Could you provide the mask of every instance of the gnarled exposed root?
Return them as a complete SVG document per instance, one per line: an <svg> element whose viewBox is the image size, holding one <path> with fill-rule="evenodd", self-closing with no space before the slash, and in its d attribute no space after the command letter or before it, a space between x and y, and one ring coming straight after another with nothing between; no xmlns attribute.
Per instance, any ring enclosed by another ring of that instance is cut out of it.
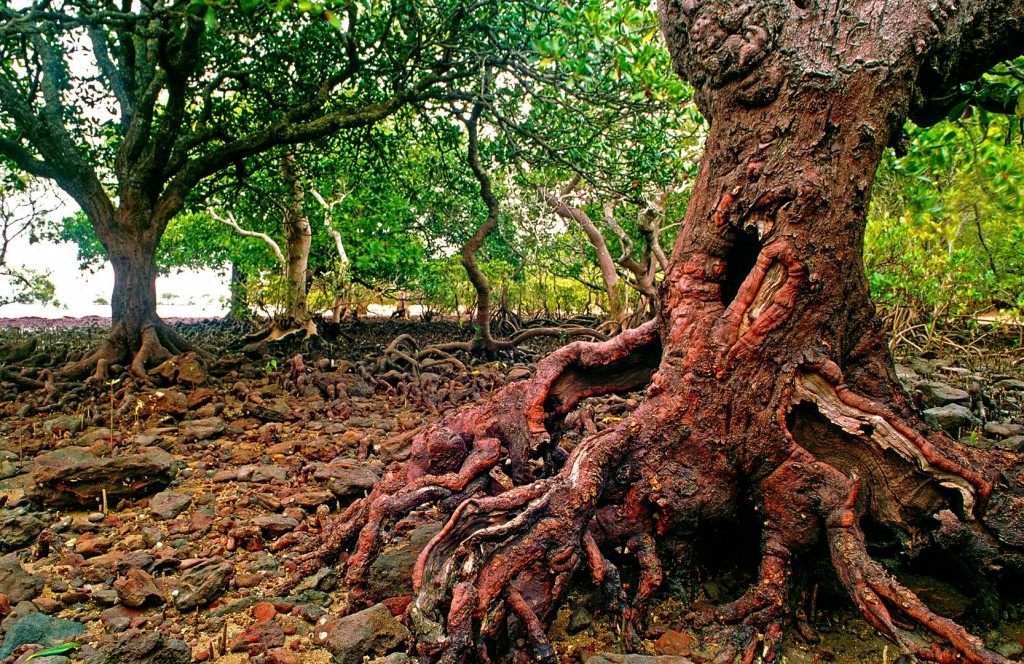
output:
<svg viewBox="0 0 1024 664"><path fill-rule="evenodd" d="M310 319L305 321L290 319L280 319L250 334L245 335L231 345L232 349L237 349L246 354L261 353L270 343L283 344L291 342L302 342L318 337L318 331L315 320Z"/></svg>
<svg viewBox="0 0 1024 664"><path fill-rule="evenodd" d="M410 510L431 503L440 503L455 496L470 497L466 492L500 493L510 486L525 485L557 471L554 462L561 457L549 450L550 436L546 424L549 413L564 414L586 397L636 389L648 382L661 352L656 324L652 322L607 341L597 343L577 342L563 347L539 363L534 378L509 385L485 404L458 410L414 438L409 461L404 466L392 465L367 498L354 502L340 518L332 520L322 514L322 530L317 550L299 557L287 583L290 587L324 565L333 563L352 538L359 534L358 546L349 560L346 578L350 589L349 607L358 608L367 571L379 553L382 533Z"/></svg>
<svg viewBox="0 0 1024 664"><path fill-rule="evenodd" d="M444 528L421 553L414 572L414 587L418 594L410 610L421 654L441 657L442 662L463 662L469 656L466 645L477 641L476 630L486 623L495 635L495 621L514 615L522 624L535 661L556 663L555 653L546 639L541 619L555 606L567 587L568 580L584 559L594 559L586 536L610 468L616 465L624 453L627 427L621 425L586 439L575 449L560 472L553 477L526 485L496 496L469 500L460 505ZM456 598L475 598L475 606L470 619L463 603ZM500 604L507 603L510 615Z"/></svg>
<svg viewBox="0 0 1024 664"><path fill-rule="evenodd" d="M205 359L210 357L205 351L196 347L161 320L154 319L139 326L136 334L132 334L123 323L116 323L102 343L83 358L64 367L56 375L57 380L71 380L91 375L92 380L101 382L107 380L110 366L114 364L128 364L128 371L138 381L149 385L146 369L173 356L193 351Z"/></svg>
<svg viewBox="0 0 1024 664"><path fill-rule="evenodd" d="M603 342L609 338L604 332L590 328L589 327L554 327L530 328L519 331L513 336L506 340L493 340L494 351L506 351L515 349L522 343L530 339L546 337L565 339L587 338ZM438 344L433 348L449 353L458 351L472 353L482 349L478 339L469 341Z"/></svg>
<svg viewBox="0 0 1024 664"><path fill-rule="evenodd" d="M853 478L853 486L847 503L834 511L829 520L828 539L833 563L837 573L866 619L874 626L889 636L905 650L923 659L948 664L965 660L979 664L1006 664L1009 660L985 648L981 639L972 635L957 623L934 613L912 592L900 584L876 561L867 552L863 536L852 513L857 490L857 479ZM894 611L911 619L932 633L946 640L953 650L948 650L937 644L923 641L918 636L899 627L893 617Z"/></svg>

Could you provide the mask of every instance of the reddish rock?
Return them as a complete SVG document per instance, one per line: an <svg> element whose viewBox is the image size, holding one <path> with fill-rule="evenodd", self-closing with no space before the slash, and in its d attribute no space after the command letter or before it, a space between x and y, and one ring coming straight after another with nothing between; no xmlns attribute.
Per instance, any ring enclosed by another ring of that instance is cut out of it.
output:
<svg viewBox="0 0 1024 664"><path fill-rule="evenodd" d="M394 617L401 617L405 612L410 603L413 601L413 597L409 595L403 595L401 596L393 597L383 600L381 603L385 605Z"/></svg>
<svg viewBox="0 0 1024 664"><path fill-rule="evenodd" d="M66 605L71 605L83 602L88 599L89 593L82 590L73 590L62 593L59 600Z"/></svg>
<svg viewBox="0 0 1024 664"><path fill-rule="evenodd" d="M266 448L265 453L270 456L281 455L288 455L293 454L297 444L296 440L283 442L274 444Z"/></svg>
<svg viewBox="0 0 1024 664"><path fill-rule="evenodd" d="M327 490L313 490L299 493L289 498L286 502L300 506L300 507L315 508L322 504L332 504L336 501L334 494Z"/></svg>
<svg viewBox="0 0 1024 664"><path fill-rule="evenodd" d="M237 479L238 474L236 469L227 469L216 472L212 477L212 481L216 483L233 481Z"/></svg>
<svg viewBox="0 0 1024 664"><path fill-rule="evenodd" d="M693 636L689 633L686 633L673 630L668 630L659 638L655 641L654 646L656 654L661 655L669 655L684 656L689 655L694 644Z"/></svg>
<svg viewBox="0 0 1024 664"><path fill-rule="evenodd" d="M188 408L195 409L210 402L214 399L216 393L211 388L201 388L193 390L188 396L187 399Z"/></svg>
<svg viewBox="0 0 1024 664"><path fill-rule="evenodd" d="M111 546L111 542L105 538L86 533L79 538L74 547L74 552L87 558L107 553Z"/></svg>
<svg viewBox="0 0 1024 664"><path fill-rule="evenodd" d="M285 642L285 635L281 627L276 621L261 622L234 638L229 645L229 650L233 652L246 652L250 655L265 653L270 649L283 646Z"/></svg>
<svg viewBox="0 0 1024 664"><path fill-rule="evenodd" d="M150 370L150 374L162 377L167 383L191 386L197 386L206 382L207 376L204 361L194 352L188 352L173 357L154 368Z"/></svg>
<svg viewBox="0 0 1024 664"><path fill-rule="evenodd" d="M177 462L173 456L158 448L142 448L133 454L120 453L106 458L97 457L82 447L65 447L35 457L31 473L34 484L25 495L50 506L68 506L79 508L97 505L105 489L110 504L114 505L123 498L131 500L163 489L177 473Z"/></svg>
<svg viewBox="0 0 1024 664"><path fill-rule="evenodd" d="M234 579L234 585L238 588L251 588L260 584L264 578L261 574L255 573L250 573L238 572Z"/></svg>
<svg viewBox="0 0 1024 664"><path fill-rule="evenodd" d="M31 601L39 612L49 615L54 613L62 607L58 601L48 597L39 597Z"/></svg>
<svg viewBox="0 0 1024 664"><path fill-rule="evenodd" d="M165 596L151 575L140 569L132 569L123 577L116 580L113 585L122 604L131 608L137 608L147 604L155 605L165 603Z"/></svg>
<svg viewBox="0 0 1024 664"><path fill-rule="evenodd" d="M259 622L263 622L274 619L278 613L273 603L269 602L261 602L252 607L252 616Z"/></svg>
<svg viewBox="0 0 1024 664"><path fill-rule="evenodd" d="M271 664L301 664L302 660L301 655L283 648L275 648L267 651L267 661Z"/></svg>

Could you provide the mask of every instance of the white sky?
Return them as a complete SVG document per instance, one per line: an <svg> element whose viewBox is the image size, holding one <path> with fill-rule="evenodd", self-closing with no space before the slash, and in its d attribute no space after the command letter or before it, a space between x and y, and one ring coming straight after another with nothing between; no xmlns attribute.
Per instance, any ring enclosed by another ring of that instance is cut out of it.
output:
<svg viewBox="0 0 1024 664"><path fill-rule="evenodd" d="M56 298L64 307L15 304L0 306L0 318L32 316L49 318L90 316L110 316L110 304L97 304L110 301L114 280L112 268L107 264L94 273L80 271L76 246L72 243L56 243L44 242L29 244L27 238L18 237L8 253L12 266L23 265L36 270L49 270L56 287ZM157 281L158 313L161 317L221 317L227 312L226 302L229 294L228 279L212 270L201 270L159 277Z"/></svg>

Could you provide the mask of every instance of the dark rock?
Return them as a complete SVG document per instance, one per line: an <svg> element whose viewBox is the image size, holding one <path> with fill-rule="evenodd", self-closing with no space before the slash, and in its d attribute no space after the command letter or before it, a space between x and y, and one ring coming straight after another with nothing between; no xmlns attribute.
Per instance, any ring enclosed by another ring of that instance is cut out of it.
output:
<svg viewBox="0 0 1024 664"><path fill-rule="evenodd" d="M44 525L40 519L29 513L23 507L13 510L0 510L0 552L8 552L31 544L43 529Z"/></svg>
<svg viewBox="0 0 1024 664"><path fill-rule="evenodd" d="M170 638L158 632L143 632L137 629L130 629L124 632L105 636L101 641L94 655L85 659L86 664L191 664L193 660L191 650L188 644L180 640Z"/></svg>
<svg viewBox="0 0 1024 664"><path fill-rule="evenodd" d="M242 407L242 411L247 415L249 415L265 422L275 422L280 423L285 421L288 409L285 405L284 412L279 408L269 407L246 400Z"/></svg>
<svg viewBox="0 0 1024 664"><path fill-rule="evenodd" d="M299 521L293 518L283 515L274 514L258 516L252 520L253 524L260 528L265 536L272 539L279 537L285 533L294 529L299 525Z"/></svg>
<svg viewBox="0 0 1024 664"><path fill-rule="evenodd" d="M1012 390L1019 391L1024 391L1024 380L1012 379L1011 377L997 381L991 386L996 389Z"/></svg>
<svg viewBox="0 0 1024 664"><path fill-rule="evenodd" d="M1019 660L1024 653L1024 644L1016 640L1011 640L995 648L995 651L1004 657L1011 660Z"/></svg>
<svg viewBox="0 0 1024 664"><path fill-rule="evenodd" d="M187 493L178 493L169 491L165 491L156 494L150 500L150 509L154 516L164 520L168 520L172 519L188 508L192 501L192 495Z"/></svg>
<svg viewBox="0 0 1024 664"><path fill-rule="evenodd" d="M179 611L184 613L209 604L226 589L227 584L234 572L234 566L220 557L214 557L188 570L178 580L174 602Z"/></svg>
<svg viewBox="0 0 1024 664"><path fill-rule="evenodd" d="M101 587L93 590L91 596L94 601L102 606L114 606L119 600L117 592L112 588Z"/></svg>
<svg viewBox="0 0 1024 664"><path fill-rule="evenodd" d="M179 425L178 430L185 442L190 442L210 439L219 435L227 431L228 427L227 423L222 419L218 417L209 417L202 419L182 421Z"/></svg>
<svg viewBox="0 0 1024 664"><path fill-rule="evenodd" d="M48 420L43 424L43 428L46 433L56 436L62 436L66 434L73 436L84 429L84 422L82 416L62 415Z"/></svg>
<svg viewBox="0 0 1024 664"><path fill-rule="evenodd" d="M954 437L959 437L962 431L970 430L976 422L970 409L954 402L944 406L926 409L923 413L925 421L935 428L944 430Z"/></svg>
<svg viewBox="0 0 1024 664"><path fill-rule="evenodd" d="M919 357L910 357L907 361L908 366L917 373L923 376L928 377L935 373L940 362Z"/></svg>
<svg viewBox="0 0 1024 664"><path fill-rule="evenodd" d="M118 579L114 582L113 586L122 604L130 608L137 608L147 604L156 605L165 603L165 596L151 575L141 569L130 569L125 576Z"/></svg>
<svg viewBox="0 0 1024 664"><path fill-rule="evenodd" d="M335 658L337 664L362 664L365 655L371 658L383 655L405 643L410 636L409 631L391 615L390 611L382 604L378 604L368 609L342 618L329 619L317 627L316 642L326 648Z"/></svg>
<svg viewBox="0 0 1024 664"><path fill-rule="evenodd" d="M109 632L122 632L132 627L134 621L136 627L145 620L143 619L144 612L138 609L134 609L119 605L103 610L100 615L100 619Z"/></svg>
<svg viewBox="0 0 1024 664"><path fill-rule="evenodd" d="M16 554L11 553L0 558L0 588L12 603L16 604L19 602L31 600L39 596L44 588L44 581L42 576L30 573L22 567Z"/></svg>
<svg viewBox="0 0 1024 664"><path fill-rule="evenodd" d="M570 635L576 634L588 628L592 623L592 613L584 602L578 602L573 605L566 631Z"/></svg>
<svg viewBox="0 0 1024 664"><path fill-rule="evenodd" d="M1024 435L1024 425L1005 422L987 422L984 427L984 431L986 435L999 439L1007 438Z"/></svg>
<svg viewBox="0 0 1024 664"><path fill-rule="evenodd" d="M0 623L0 633L4 633L10 629L15 623L31 613L37 612L38 610L31 601L21 601L14 606ZM9 599L6 603L9 605Z"/></svg>
<svg viewBox="0 0 1024 664"><path fill-rule="evenodd" d="M114 502L126 498L134 498L154 492L166 487L177 472L177 465L173 456L157 448L144 448L133 454L124 454L106 458L97 457L84 448L69 447L46 453L37 457L31 473L36 486L31 488L29 497L51 506L72 506L80 508L84 505L97 504L106 489L108 501Z"/></svg>
<svg viewBox="0 0 1024 664"><path fill-rule="evenodd" d="M79 622L54 618L35 611L25 616L13 624L5 635L2 647L0 647L0 659L4 659L10 656L16 648L24 644L37 644L48 647L60 644L86 633L87 627Z"/></svg>
<svg viewBox="0 0 1024 664"><path fill-rule="evenodd" d="M314 373L311 378L314 384L323 396L330 398L338 398L346 395L350 397L371 398L374 394L374 388L358 375L338 372Z"/></svg>
<svg viewBox="0 0 1024 664"><path fill-rule="evenodd" d="M374 561L368 573L367 588L367 596L370 601L381 601L390 597L412 594L412 569L420 552L441 529L442 523L432 522L420 526L411 532L407 540L397 547L382 554Z"/></svg>
<svg viewBox="0 0 1024 664"><path fill-rule="evenodd" d="M22 467L18 455L8 451L0 451L0 479L7 479L13 477L21 472Z"/></svg>
<svg viewBox="0 0 1024 664"><path fill-rule="evenodd" d="M326 482L329 490L337 497L358 496L371 489L379 481L379 477L367 465L349 461L332 461L331 463L321 464L316 464L313 478L320 482Z"/></svg>
<svg viewBox="0 0 1024 664"><path fill-rule="evenodd" d="M932 408L945 406L949 404L954 404L968 405L970 402L970 395L965 391L937 381L927 381L919 383L915 386L915 391L920 394L922 403L927 407Z"/></svg>
<svg viewBox="0 0 1024 664"><path fill-rule="evenodd" d="M287 473L282 467L266 464L259 465L246 465L237 469L235 479L239 481L258 483L273 483L271 482L283 483L287 483Z"/></svg>
<svg viewBox="0 0 1024 664"><path fill-rule="evenodd" d="M1024 435L1020 435L1018 436L1014 436L1004 439L997 444L999 448L1019 452L1024 452Z"/></svg>
<svg viewBox="0 0 1024 664"><path fill-rule="evenodd" d="M905 574L900 576L900 581L918 596L929 607L942 615L955 620L961 617L970 607L972 601L951 585L940 580L925 576Z"/></svg>

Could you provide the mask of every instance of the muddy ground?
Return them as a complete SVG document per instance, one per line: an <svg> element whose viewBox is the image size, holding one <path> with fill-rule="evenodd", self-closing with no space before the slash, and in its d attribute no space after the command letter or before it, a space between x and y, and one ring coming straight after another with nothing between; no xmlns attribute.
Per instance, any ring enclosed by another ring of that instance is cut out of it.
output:
<svg viewBox="0 0 1024 664"><path fill-rule="evenodd" d="M189 355L154 371L155 386L142 386L115 371L112 380L34 391L0 380L0 624L4 637L0 661L24 661L39 648L72 640L79 647L36 662L318 662L409 661L404 628L395 621L409 601L408 568L438 526L430 513L407 519L374 569L370 595L387 606L342 620L335 570L326 570L285 594L280 590L294 559L317 538L316 508L326 504L334 514L367 492L387 464L405 459L412 436L452 407L486 397L508 381L528 376L533 362L559 342L541 339L496 362L445 363L417 371L385 349L398 335L409 334L420 346L468 337L469 332L453 321L368 320L323 327L325 343L232 350L244 328L216 322L178 322L178 329L217 358L205 363ZM1018 351L1001 349L991 354L902 357L899 373L932 420L974 444L1024 448L1024 371ZM666 554L667 578L653 610L648 642L634 653L701 660L706 646L687 627L686 614L739 595L752 578L758 546L756 531L728 527L707 536L693 565L674 567ZM897 661L898 650L860 619L833 577L822 550L803 556L795 597L797 616L781 653L793 664ZM908 559L881 533L873 552L938 611L961 621L1006 656L1019 660L1024 649L1024 609L1019 588L1004 602L988 589L969 584L927 553ZM75 357L104 337L103 320L0 320L1 367L30 377ZM584 661L598 653L623 653L617 620L583 578L550 630L562 661ZM600 428L618 420L637 402L633 397L590 400L566 426L569 441L589 422ZM294 356L301 351L305 371L295 372Z"/></svg>

